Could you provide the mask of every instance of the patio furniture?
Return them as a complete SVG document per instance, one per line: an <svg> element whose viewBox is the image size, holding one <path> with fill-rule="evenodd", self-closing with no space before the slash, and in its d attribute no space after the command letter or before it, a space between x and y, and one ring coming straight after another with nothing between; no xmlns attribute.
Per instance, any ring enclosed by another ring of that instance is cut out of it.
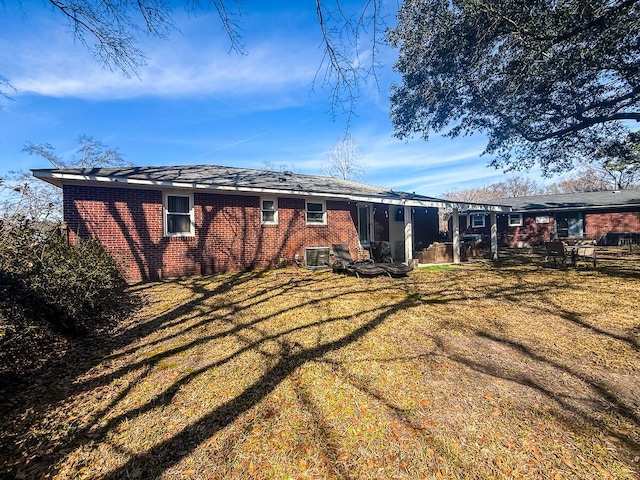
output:
<svg viewBox="0 0 640 480"><path fill-rule="evenodd" d="M582 261L586 265L591 263L595 269L596 265L596 250L594 245L578 245L573 248L572 252L573 262L576 269L578 265L578 261Z"/></svg>
<svg viewBox="0 0 640 480"><path fill-rule="evenodd" d="M392 256L390 243L387 241L370 242L370 252L375 264L381 267L391 276L405 276L414 269L412 267L399 262L394 262Z"/></svg>
<svg viewBox="0 0 640 480"><path fill-rule="evenodd" d="M565 245L559 241L552 241L550 242L545 242L545 255L544 264L550 267L552 262L554 267L556 267L559 265L566 269L567 263L567 253L565 249Z"/></svg>
<svg viewBox="0 0 640 480"><path fill-rule="evenodd" d="M357 261L353 260L350 254L349 248L347 244L333 244L332 249L334 257L334 261L331 266L334 273L342 273L353 272L359 279L363 276L375 276L388 274L385 269L380 266L375 264L370 260L363 260Z"/></svg>

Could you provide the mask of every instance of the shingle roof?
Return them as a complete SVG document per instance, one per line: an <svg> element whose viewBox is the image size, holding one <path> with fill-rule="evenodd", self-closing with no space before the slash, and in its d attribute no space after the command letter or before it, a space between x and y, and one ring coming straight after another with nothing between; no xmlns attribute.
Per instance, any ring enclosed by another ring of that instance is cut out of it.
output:
<svg viewBox="0 0 640 480"><path fill-rule="evenodd" d="M514 212L523 211L542 211L554 209L575 210L593 208L610 208L631 207L640 206L640 189L629 189L625 190L607 191L547 195L496 199L490 202L499 205L507 205L512 207Z"/></svg>
<svg viewBox="0 0 640 480"><path fill-rule="evenodd" d="M35 176L60 187L64 181L92 181L124 183L143 185L159 185L180 188L207 188L223 190L252 191L259 191L305 195L315 195L377 200L393 204L438 205L452 204L449 201L417 194L398 191L356 182L327 177L290 172L282 172L212 165L182 165L178 166L150 166L106 168L58 169L45 169L32 171ZM487 205L476 205L480 208L487 209ZM468 207L470 204L459 204Z"/></svg>

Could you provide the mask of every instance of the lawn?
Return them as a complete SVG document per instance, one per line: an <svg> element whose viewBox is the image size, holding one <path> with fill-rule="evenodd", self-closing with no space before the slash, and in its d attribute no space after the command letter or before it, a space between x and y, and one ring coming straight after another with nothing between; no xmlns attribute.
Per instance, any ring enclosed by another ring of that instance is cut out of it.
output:
<svg viewBox="0 0 640 480"><path fill-rule="evenodd" d="M362 279L321 271L285 269L141 284L129 288L141 307L112 329L78 341L56 362L33 375L27 386L4 393L0 424L0 473L13 478L172 478L363 478L462 478L579 479L636 478L640 473L640 266L637 254L620 262L603 260L597 268L558 270L544 268L524 257L494 265L479 263L456 268L415 270L409 277Z"/></svg>

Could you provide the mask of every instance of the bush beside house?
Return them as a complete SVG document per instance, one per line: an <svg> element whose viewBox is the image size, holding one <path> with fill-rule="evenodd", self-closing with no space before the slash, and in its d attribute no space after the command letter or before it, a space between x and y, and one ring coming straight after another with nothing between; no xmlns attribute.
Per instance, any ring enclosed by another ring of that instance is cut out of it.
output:
<svg viewBox="0 0 640 480"><path fill-rule="evenodd" d="M27 221L20 221L15 223L2 225L0 240L0 353L1 370L14 369L22 360L30 364L37 364L39 360L27 357L34 355L46 358L48 349L37 346L65 336L86 333L102 323L121 304L120 300L125 283L114 261L95 240L80 240L74 244L69 244L56 228L43 229L37 228Z"/></svg>

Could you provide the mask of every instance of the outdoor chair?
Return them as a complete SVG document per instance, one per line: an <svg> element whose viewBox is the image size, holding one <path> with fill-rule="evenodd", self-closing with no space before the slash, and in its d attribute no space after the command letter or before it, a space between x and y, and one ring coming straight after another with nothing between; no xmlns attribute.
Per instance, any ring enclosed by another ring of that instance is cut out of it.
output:
<svg viewBox="0 0 640 480"><path fill-rule="evenodd" d="M545 242L545 257L544 261L545 265L550 266L552 262L555 268L559 265L566 269L567 263L567 257L565 247L563 243L558 241L554 241L550 242Z"/></svg>
<svg viewBox="0 0 640 480"><path fill-rule="evenodd" d="M362 261L357 261L353 260L350 254L348 244L333 244L332 249L334 257L334 260L331 266L334 273L340 273L353 272L359 279L363 276L374 276L387 274L384 268L375 264L371 261L364 260Z"/></svg>
<svg viewBox="0 0 640 480"><path fill-rule="evenodd" d="M574 264L577 269L578 261L582 261L586 265L591 263L595 269L596 265L596 249L594 245L581 245L574 247Z"/></svg>
<svg viewBox="0 0 640 480"><path fill-rule="evenodd" d="M387 241L370 242L370 252L375 264L381 267L391 276L405 276L414 269L412 267L399 262L394 262L391 253L391 244Z"/></svg>

